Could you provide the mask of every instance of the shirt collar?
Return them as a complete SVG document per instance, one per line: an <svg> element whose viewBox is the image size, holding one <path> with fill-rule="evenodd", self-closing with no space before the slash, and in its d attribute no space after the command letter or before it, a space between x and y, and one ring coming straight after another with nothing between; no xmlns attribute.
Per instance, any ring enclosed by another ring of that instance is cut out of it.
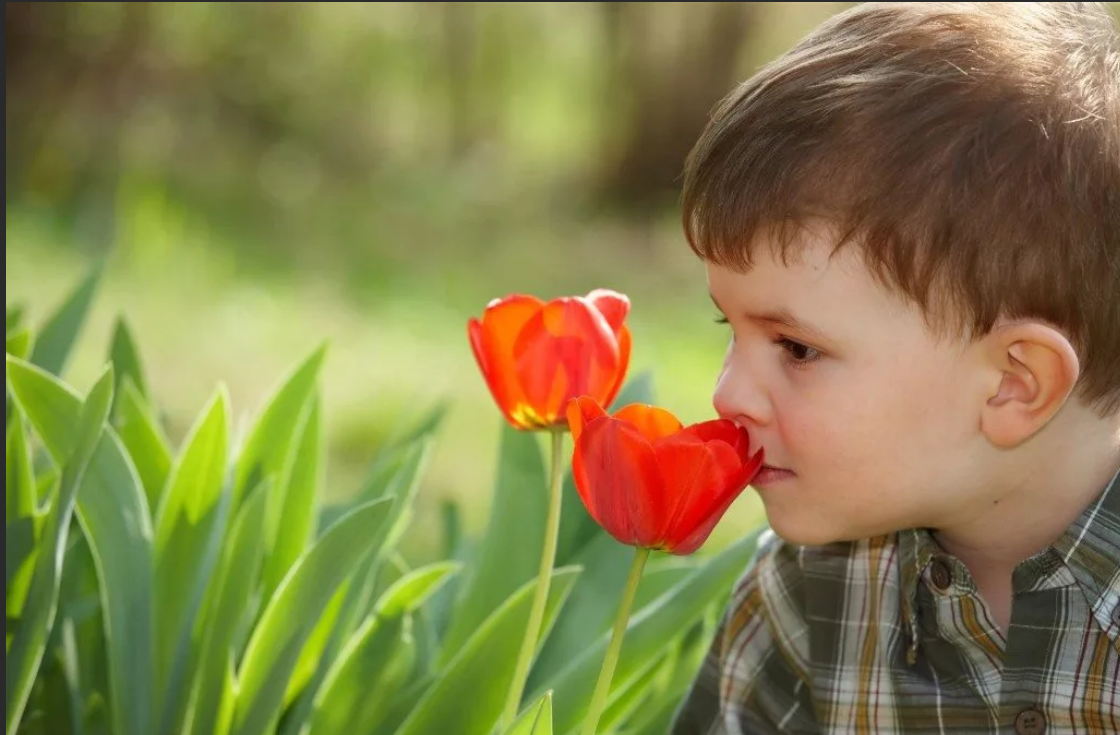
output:
<svg viewBox="0 0 1120 735"><path fill-rule="evenodd" d="M1047 551L1056 555L1069 570L1084 594L1094 617L1120 652L1120 472L1118 472L1099 495L1063 533ZM944 553L928 529L907 529L899 533L899 553L902 597L901 604L909 638L907 659L911 664L916 660L918 639L917 596L924 571L935 557Z"/></svg>

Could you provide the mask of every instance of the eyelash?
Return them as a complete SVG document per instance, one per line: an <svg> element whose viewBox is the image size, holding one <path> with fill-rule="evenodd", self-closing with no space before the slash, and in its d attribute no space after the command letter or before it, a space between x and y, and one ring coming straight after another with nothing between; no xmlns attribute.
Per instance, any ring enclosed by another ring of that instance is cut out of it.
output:
<svg viewBox="0 0 1120 735"><path fill-rule="evenodd" d="M794 368L803 368L821 358L821 352L815 348L785 337L778 337L773 339L773 343L781 347L785 353L787 362ZM730 322L724 315L717 315L714 319L716 324L726 325ZM809 356L803 357L797 357L795 352L804 351L810 352Z"/></svg>

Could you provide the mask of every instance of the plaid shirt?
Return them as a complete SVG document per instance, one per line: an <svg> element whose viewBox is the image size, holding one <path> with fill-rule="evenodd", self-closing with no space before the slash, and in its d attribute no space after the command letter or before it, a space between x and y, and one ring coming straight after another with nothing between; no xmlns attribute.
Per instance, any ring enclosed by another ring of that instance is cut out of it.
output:
<svg viewBox="0 0 1120 735"><path fill-rule="evenodd" d="M675 735L759 733L1020 733L1120 733L1120 474L1051 547L1019 565L1013 576L1014 599L1008 636L991 621L965 566L944 553L927 531L907 531L868 540L817 547L789 546L770 533L762 539L754 562L737 587L708 656L678 712L671 732Z"/></svg>

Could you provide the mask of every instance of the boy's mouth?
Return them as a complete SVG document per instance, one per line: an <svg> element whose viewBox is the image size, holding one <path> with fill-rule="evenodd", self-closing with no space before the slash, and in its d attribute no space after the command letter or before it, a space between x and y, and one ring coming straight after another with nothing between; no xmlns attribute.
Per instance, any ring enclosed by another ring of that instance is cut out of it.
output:
<svg viewBox="0 0 1120 735"><path fill-rule="evenodd" d="M753 487L762 487L774 485L784 480L790 479L796 476L795 473L790 470L763 464L762 468L751 484Z"/></svg>

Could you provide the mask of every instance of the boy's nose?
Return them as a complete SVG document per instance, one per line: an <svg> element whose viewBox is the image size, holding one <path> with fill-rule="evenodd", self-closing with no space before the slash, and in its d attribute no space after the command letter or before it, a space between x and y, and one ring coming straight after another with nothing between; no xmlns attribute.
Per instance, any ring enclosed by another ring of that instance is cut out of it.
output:
<svg viewBox="0 0 1120 735"><path fill-rule="evenodd" d="M764 391L747 370L730 361L724 367L718 379L713 395L713 405L719 417L731 420L747 428L767 425L771 421L772 415L771 405Z"/></svg>

